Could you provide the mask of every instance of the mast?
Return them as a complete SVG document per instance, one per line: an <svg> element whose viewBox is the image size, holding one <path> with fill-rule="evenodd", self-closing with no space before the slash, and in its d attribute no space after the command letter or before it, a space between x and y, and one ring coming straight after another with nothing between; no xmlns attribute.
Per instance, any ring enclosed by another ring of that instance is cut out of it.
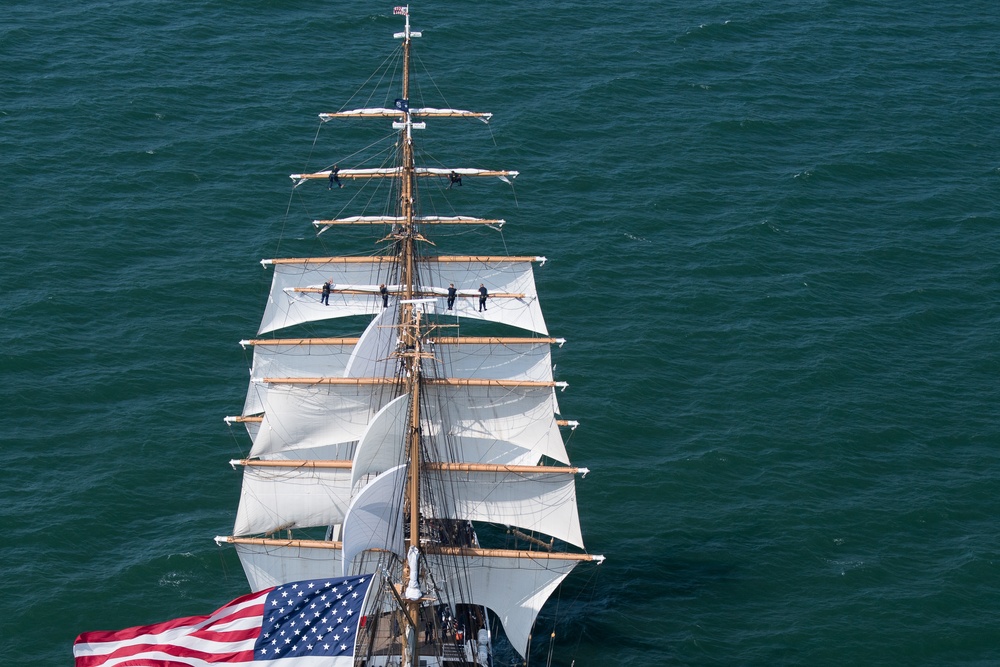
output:
<svg viewBox="0 0 1000 667"><path fill-rule="evenodd" d="M407 5L401 9L405 17L405 28L403 34L403 62L402 99L397 105L404 114L404 121L399 124L402 153L402 168L400 188L400 213L403 220L399 248L403 299L400 310L400 336L407 373L406 384L410 399L409 418L407 428L407 443L409 467L405 507L409 517L409 537L403 571L404 579L410 582L405 594L408 630L404 651L404 664L416 667L419 653L417 639L421 592L418 585L418 573L420 534L420 468L421 454L420 411L421 364L419 312L413 298L417 280L415 273L416 231L414 225L414 160L412 140L413 121L408 109L411 48L411 32Z"/></svg>

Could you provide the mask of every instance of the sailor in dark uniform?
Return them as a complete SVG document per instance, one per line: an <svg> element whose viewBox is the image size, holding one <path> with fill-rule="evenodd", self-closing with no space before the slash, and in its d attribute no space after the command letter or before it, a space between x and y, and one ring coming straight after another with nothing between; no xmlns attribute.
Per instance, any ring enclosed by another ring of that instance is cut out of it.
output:
<svg viewBox="0 0 1000 667"><path fill-rule="evenodd" d="M379 291L382 296L383 304L383 308L388 308L388 291L385 284L381 284Z"/></svg>
<svg viewBox="0 0 1000 667"><path fill-rule="evenodd" d="M332 286L331 284L331 280L327 280L322 286L322 290L321 303L329 306L329 298Z"/></svg>
<svg viewBox="0 0 1000 667"><path fill-rule="evenodd" d="M340 189L344 187L340 181L338 175L339 171L339 167L335 164L330 173L329 180L329 185L328 189L332 189L335 183Z"/></svg>
<svg viewBox="0 0 1000 667"><path fill-rule="evenodd" d="M454 185L462 186L462 180L461 176L456 173L455 171L451 171L449 175L449 183L448 190Z"/></svg>
<svg viewBox="0 0 1000 667"><path fill-rule="evenodd" d="M448 289L447 304L447 309L452 310L457 295L457 291L453 283L452 283Z"/></svg>
<svg viewBox="0 0 1000 667"><path fill-rule="evenodd" d="M488 291L482 283L479 288L480 297L479 298L479 313L487 309L486 305L488 296Z"/></svg>

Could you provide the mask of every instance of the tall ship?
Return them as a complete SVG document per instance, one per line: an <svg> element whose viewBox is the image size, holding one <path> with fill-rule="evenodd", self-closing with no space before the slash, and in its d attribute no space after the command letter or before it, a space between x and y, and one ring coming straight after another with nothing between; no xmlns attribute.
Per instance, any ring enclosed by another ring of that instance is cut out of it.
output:
<svg viewBox="0 0 1000 667"><path fill-rule="evenodd" d="M562 436L577 423L558 418L557 390L566 386L553 378L552 347L565 341L548 335L532 271L546 259L538 256L440 254L434 232L503 227L505 220L460 214L437 215L427 201L460 191L467 200L472 179L514 180L518 172L427 163L415 140L429 123L489 121L492 114L425 104L414 91L413 40L408 6L393 10L404 24L399 46L372 80L392 82L392 90L367 97L379 103L320 114L321 127L360 119L383 124L387 138L314 172L292 174L293 187L330 190L325 201L358 208L346 215L313 221L317 234L367 235L376 241L365 254L263 259L273 277L257 338L240 342L252 353L249 388L242 413L226 420L245 427L252 442L246 458L230 462L242 470L242 491L232 534L215 540L236 550L253 592L295 581L375 573L355 647L354 665L446 667L495 664L530 655L534 622L545 602L576 566L604 561L585 551L577 508L575 481L589 471L571 465ZM449 232L447 240L469 238Z"/></svg>

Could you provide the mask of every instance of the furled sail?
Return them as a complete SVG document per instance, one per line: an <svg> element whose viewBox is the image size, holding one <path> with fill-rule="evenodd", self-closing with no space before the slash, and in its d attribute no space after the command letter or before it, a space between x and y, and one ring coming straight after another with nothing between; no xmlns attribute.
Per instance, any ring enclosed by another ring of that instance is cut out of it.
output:
<svg viewBox="0 0 1000 667"><path fill-rule="evenodd" d="M348 216L343 218L331 219L319 219L313 221L313 225L323 229L337 225L399 225L408 222L403 216ZM438 216L417 216L413 218L413 222L420 225L426 225L430 224L437 225L443 224L450 225L492 225L500 229L507 222L502 219L487 219L468 216Z"/></svg>
<svg viewBox="0 0 1000 667"><path fill-rule="evenodd" d="M519 175L517 171L503 170L494 170L471 168L438 168L416 167L411 172L414 177L422 178L435 177L445 178L452 174L456 174L466 177L496 177L508 182ZM337 178L342 179L365 179L398 178L403 175L403 170L397 166L388 168L349 168L337 170ZM333 170L326 170L318 172L291 174L290 178L296 182L296 187L305 181L330 178Z"/></svg>
<svg viewBox="0 0 1000 667"><path fill-rule="evenodd" d="M336 118L347 118L366 117L375 118L398 117L405 115L402 110L394 108L362 108L330 113L322 113L318 116L325 121ZM410 108L408 113L412 116L423 117L472 117L487 120L493 117L491 113L445 108L427 108Z"/></svg>

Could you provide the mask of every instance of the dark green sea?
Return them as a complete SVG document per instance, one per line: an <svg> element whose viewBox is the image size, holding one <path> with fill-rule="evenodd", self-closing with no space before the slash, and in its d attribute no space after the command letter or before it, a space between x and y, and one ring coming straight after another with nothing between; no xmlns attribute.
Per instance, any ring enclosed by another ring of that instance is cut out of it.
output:
<svg viewBox="0 0 1000 667"><path fill-rule="evenodd" d="M514 0L500 3L426 1L411 6L422 85L454 106L495 112L492 124L431 122L422 147L453 165L518 169L514 188L477 180L448 195L457 213L507 218L502 237L487 229L448 238L445 251L546 255L536 277L549 330L570 340L556 355L562 416L583 422L567 444L573 461L593 470L577 487L588 550L608 556L604 566L578 568L540 616L531 664L545 665L549 633L556 632L554 665L1000 665L1000 339L1000 5L993 1L705 0L654 3ZM7 0L0 21L0 434L4 470L0 508L0 665L69 665L75 635L209 612L249 589L235 554L211 540L232 530L241 480L227 462L247 451L246 433L222 421L242 408L249 358L236 342L255 335L271 274L257 263L264 257L337 254L360 243L356 234L314 236L310 220L341 213L350 191L292 197L288 174L346 159L367 140L356 125L317 134L317 113L340 109L395 47L392 3Z"/></svg>

